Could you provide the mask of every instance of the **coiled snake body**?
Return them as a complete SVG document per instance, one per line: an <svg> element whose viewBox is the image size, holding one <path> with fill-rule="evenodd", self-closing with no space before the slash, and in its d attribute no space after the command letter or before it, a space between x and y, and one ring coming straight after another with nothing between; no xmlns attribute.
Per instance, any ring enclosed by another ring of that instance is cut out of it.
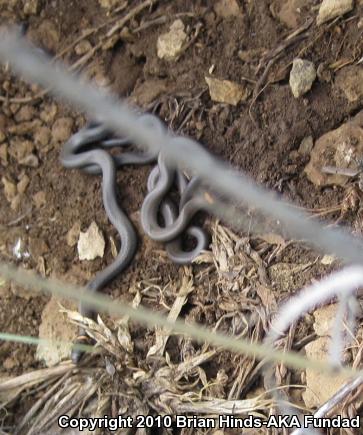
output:
<svg viewBox="0 0 363 435"><path fill-rule="evenodd" d="M190 263L208 244L208 237L201 228L194 226L188 227L190 220L197 211L208 208L208 203L203 196L194 195L195 191L199 184L199 180L194 178L189 182L185 175L179 171L168 167L162 154L157 155L132 152L126 152L113 156L105 149L115 147L123 147L131 144L128 139L110 138L110 133L104 126L94 123L87 126L72 136L64 146L61 153L61 163L67 168L73 169L78 168L90 174L102 174L102 193L104 206L107 216L118 232L121 240L121 246L117 256L112 263L96 275L94 279L87 285L87 289L92 292L100 291L112 280L128 266L135 254L137 246L137 237L136 232L132 224L117 202L116 173L117 168L128 164L133 165L142 165L151 163L157 159L157 164L150 173L147 186L148 191L141 209L141 224L146 234L152 239L166 244L166 251L173 262L180 264ZM181 236L184 232L196 240L196 247L190 251L183 251ZM179 210L167 196L174 182L176 181L180 197ZM163 128L162 124L153 116L146 114L140 116L140 122L151 124L156 128ZM80 303L79 310L81 315L90 318L93 314L86 304ZM72 361L78 362L82 354L78 349L72 349ZM84 330L80 329L78 342L82 342L86 339ZM164 220L164 227L159 224L159 212Z"/></svg>

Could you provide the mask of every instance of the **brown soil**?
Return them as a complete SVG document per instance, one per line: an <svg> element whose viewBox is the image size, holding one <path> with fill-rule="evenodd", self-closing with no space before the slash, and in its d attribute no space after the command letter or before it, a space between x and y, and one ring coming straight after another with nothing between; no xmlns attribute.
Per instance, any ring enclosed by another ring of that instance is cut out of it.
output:
<svg viewBox="0 0 363 435"><path fill-rule="evenodd" d="M152 108L174 128L200 141L212 152L245 171L257 182L275 190L299 206L318 208L334 206L340 203L346 193L343 188L318 188L308 181L303 171L308 159L297 152L301 142L307 135L316 138L340 125L363 108L361 101L350 103L334 84L335 64L352 62L362 56L362 30L358 25L362 6L334 23L318 27L313 23L305 39L286 49L272 66L260 90L268 84L254 102L253 94L268 62L262 55L277 47L292 30L277 14L285 2L272 1L240 2L241 15L224 18L218 16L211 5L214 1L158 1L127 23L127 29L111 48L96 51L84 69L99 85L108 81L119 97L126 97L147 109ZM7 162L1 160L0 175L17 184L26 174L30 181L24 193L11 203L2 186L0 192L0 258L37 271L46 276L55 276L81 284L112 260L109 236L117 237L104 212L100 191L100 178L64 169L59 162L63 130L57 137L52 129L58 118L71 118L69 134L84 125L85 119L65 105L57 102L54 110L52 99L47 96L19 104L4 101L0 109L0 129L6 136L3 143L8 145ZM1 23L15 23L24 25L25 35L53 55L59 53L81 35L83 30L93 28L113 18L94 0L39 2L39 11L33 15L25 15L23 5L31 2L15 0L1 3ZM110 296L130 301L132 296L127 290L134 284L154 276L162 286L179 277L179 269L155 251L155 246L140 233L140 246L133 264L105 290ZM21 289L5 284L0 287L0 331L37 336L42 311L47 300L45 296L28 295ZM84 231L95 220L107 238L105 259L88 262L79 262L75 248L67 245L66 234L77 221ZM137 225L139 211L146 191L146 182L150 167L125 168L118 175L121 205ZM199 22L201 29L194 43L176 61L171 63L158 59L156 53L157 36L166 32L178 15L183 21L191 38ZM291 61L296 57L303 57L319 65L330 65L331 81L316 80L311 91L298 100L293 97L288 82ZM34 359L35 349L27 345L1 342L0 347L0 375L12 376L43 366ZM211 101L204 79L212 65L214 77L231 80L248 87L249 99L235 107ZM198 304L185 307L190 317L207 325L214 325L218 316L213 299L198 294ZM38 92L12 76L3 68L0 77L1 95L11 98L32 97ZM291 244L274 263L305 264L314 261L318 254L298 244ZM291 292L325 274L332 268L318 262L296 275ZM16 150L26 141L31 141L37 161L32 167L21 164ZM297 26L316 16L317 1L309 1L291 21ZM228 373L234 370L230 358L221 354L204 368L214 377L221 365ZM141 25L162 16L166 19L160 24L154 24L135 33L130 33ZM71 66L80 56L70 49L63 59ZM21 239L23 256L15 259L13 248ZM199 303L209 307L203 315L192 313ZM47 138L43 142L35 139L41 125ZM283 285L277 285L276 299L286 295ZM99 33L86 38L92 46L99 41ZM143 348L143 329L133 333L140 338L139 348ZM140 2L133 0L120 16ZM340 213L328 215L334 221ZM182 123L191 110L191 118ZM355 218L347 215L349 223ZM256 70L262 58L261 69ZM157 311L162 308L155 302Z"/></svg>

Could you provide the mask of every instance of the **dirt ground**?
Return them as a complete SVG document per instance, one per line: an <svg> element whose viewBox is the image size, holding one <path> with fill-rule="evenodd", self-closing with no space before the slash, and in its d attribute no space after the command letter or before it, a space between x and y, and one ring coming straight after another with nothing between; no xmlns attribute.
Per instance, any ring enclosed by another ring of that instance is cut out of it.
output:
<svg viewBox="0 0 363 435"><path fill-rule="evenodd" d="M355 63L362 57L362 1L350 13L319 27L315 22L320 1L238 1L239 11L228 10L228 0L219 8L209 1L155 1L128 20L111 39L104 36L114 23L143 2L137 1L86 0L74 1L10 1L0 3L1 24L20 24L25 36L52 55L58 55L71 68L77 61L81 70L99 86L104 86L146 110L153 110L175 130L197 139L209 150L250 175L253 179L301 207L318 210L336 208L325 216L333 223L339 218L348 187L334 186L318 187L308 180L304 171L310 155L299 152L300 143L309 135L315 140L349 120L363 108L362 99L350 102L334 81L341 68ZM1 71L0 146L0 172L3 183L0 189L0 254L2 259L49 276L82 285L112 260L110 237L117 237L105 214L100 193L100 178L64 169L59 162L60 150L65 140L85 123L84 117L66 105L45 95L39 96L39 87L25 85L4 66ZM300 243L287 244L275 255L276 244L261 233L254 234L246 241L249 233L238 233L262 261L252 261L247 249L243 252L245 277L236 287L224 274L221 262L207 261L192 267L196 290L183 308L182 316L213 328L224 315L239 312L249 320L264 298L260 288L268 289L268 297L278 301L337 267L337 263L321 262L321 255ZM173 264L163 255L161 246L151 242L139 231L140 243L137 255L129 268L105 290L113 298L130 302L135 297L129 288L147 288L145 282L154 281L160 289L182 281L183 269ZM28 292L13 284L0 285L0 332L37 336L43 310L49 298ZM222 367L226 377L222 390L214 391L215 397L243 399L263 385L259 373L254 379L252 373L258 362L220 351L202 365L207 384L218 378ZM139 212L146 192L146 180L151 169L147 167L126 167L117 173L121 205L138 227ZM84 232L92 221L96 222L106 238L105 258L92 261L79 261L76 246L67 244L67 233L77 221ZM35 347L7 342L0 342L0 376L11 377L45 366L35 358ZM175 61L159 60L156 49L158 37L178 18L182 20L190 43ZM311 60L321 73L304 97L294 98L289 85L289 75L293 59L298 57ZM205 77L210 75L244 85L248 98L235 106L211 101ZM133 325L131 331L138 361L143 361L153 340L152 331ZM181 354L196 354L201 348L197 344L172 338L167 345L171 360L181 362ZM31 394L8 409L3 428L12 428L37 397ZM212 254L218 259L218 244L225 236L237 250L233 236L222 231L210 217L202 217L207 229L213 236ZM141 303L163 312L174 300L170 287L162 298L156 294ZM272 53L290 34L311 20L310 24L295 43L287 46L277 56ZM238 376L236 369L242 363L249 367L245 374L250 386L240 384L240 394L232 395L231 389ZM307 317L295 330L296 342L313 333L311 317ZM243 328L237 315L234 323L227 320L219 326L222 332L239 334ZM300 373L282 373L280 383L301 383ZM338 223L357 226L356 214L348 211ZM263 338L266 325L250 328L251 339ZM294 391L294 399L302 404L301 393ZM121 403L112 402L117 410L122 409ZM82 42L73 43L83 35ZM263 228L264 235L272 230ZM247 276L251 267L255 272Z"/></svg>

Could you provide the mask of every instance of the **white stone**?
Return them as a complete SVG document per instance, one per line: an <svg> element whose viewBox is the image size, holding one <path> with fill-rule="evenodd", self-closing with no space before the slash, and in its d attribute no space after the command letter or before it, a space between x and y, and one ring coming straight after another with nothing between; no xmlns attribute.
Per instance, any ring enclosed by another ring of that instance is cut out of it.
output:
<svg viewBox="0 0 363 435"><path fill-rule="evenodd" d="M173 60L177 58L181 51L184 43L187 39L187 35L184 30L185 27L182 21L178 18L170 27L170 32L160 35L157 41L157 54L160 59Z"/></svg>
<svg viewBox="0 0 363 435"><path fill-rule="evenodd" d="M328 21L344 14L352 10L353 8L353 0L323 0L322 4L321 4L317 18L317 24L320 25Z"/></svg>
<svg viewBox="0 0 363 435"><path fill-rule="evenodd" d="M103 257L104 253L105 245L105 241L102 233L95 222L92 222L90 226L86 232L80 232L77 247L80 260L93 260L98 257Z"/></svg>
<svg viewBox="0 0 363 435"><path fill-rule="evenodd" d="M313 63L309 61L297 58L293 62L293 66L290 73L290 78L289 83L293 94L296 99L303 95L311 89L312 85L316 78L316 71L315 67Z"/></svg>

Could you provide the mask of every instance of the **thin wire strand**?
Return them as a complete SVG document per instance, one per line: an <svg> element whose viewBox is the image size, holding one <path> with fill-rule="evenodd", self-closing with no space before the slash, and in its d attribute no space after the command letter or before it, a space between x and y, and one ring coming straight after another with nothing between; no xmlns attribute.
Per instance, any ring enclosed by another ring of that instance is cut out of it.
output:
<svg viewBox="0 0 363 435"><path fill-rule="evenodd" d="M67 72L61 65L51 65L48 58L40 53L14 33L5 34L0 42L0 57L4 63L9 61L14 70L29 80L52 89L53 94L65 99L87 113L92 119L97 119L116 132L128 137L140 146L152 152L163 151L169 162L183 169L187 168L198 175L210 186L218 192L230 198L233 203L246 203L258 208L278 221L292 237L309 241L314 246L330 254L334 253L347 262L362 264L363 243L361 239L352 237L347 231L323 228L321 224L307 219L308 215L293 208L284 201L278 200L271 193L254 183L249 177L231 168L231 166L214 157L196 142L190 139L172 136L165 131L158 131L152 126L141 126L136 113L131 111L126 104L117 100L112 96L96 89L88 83ZM238 220L238 211L224 214L230 223Z"/></svg>
<svg viewBox="0 0 363 435"><path fill-rule="evenodd" d="M236 338L220 333L213 332L204 327L194 324L188 324L179 319L172 321L161 315L149 309L140 306L134 308L124 303L115 301L102 294L92 294L85 288L63 283L55 279L43 278L32 272L0 262L0 276L7 280L13 280L23 287L38 290L44 290L53 294L62 296L72 300L82 301L99 312L106 312L112 315L129 316L132 320L151 328L160 327L167 329L177 334L189 336L202 344L206 342L212 345L226 350L260 359L276 363L281 362L293 368L302 369L309 368L327 373L337 374L337 367L329 363L307 359L296 353L278 351L265 344L252 343L241 338ZM348 376L363 376L363 372L349 367L339 367L339 372Z"/></svg>

